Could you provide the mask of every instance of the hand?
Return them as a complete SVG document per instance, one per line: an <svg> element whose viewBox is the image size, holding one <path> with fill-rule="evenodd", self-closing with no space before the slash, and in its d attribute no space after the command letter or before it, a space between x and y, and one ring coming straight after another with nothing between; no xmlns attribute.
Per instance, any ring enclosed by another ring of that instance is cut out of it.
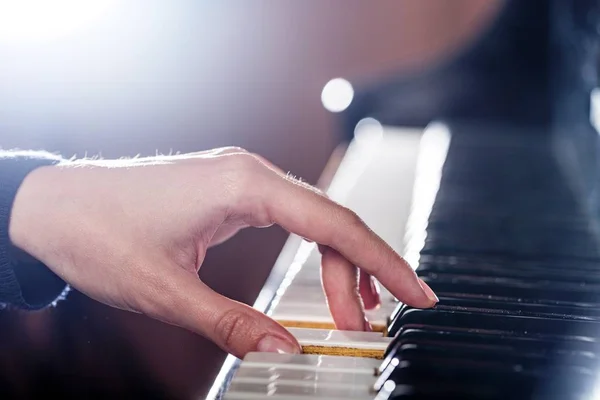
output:
<svg viewBox="0 0 600 400"><path fill-rule="evenodd" d="M12 213L9 234L14 244L45 264L72 286L92 298L111 306L140 313L185 328L209 338L223 349L239 357L251 351L300 352L299 344L287 330L260 312L217 294L199 280L198 273L208 248L226 240L244 227L266 227L275 223L290 231L319 244L323 253L322 278L330 309L338 329L365 330L365 317L361 296L370 307L379 302L372 286L371 274L403 302L418 307L429 307L435 304L435 295L416 275L406 262L375 234L351 211L333 202L313 187L293 179L260 157L235 147L191 154L127 160L84 160L36 169L26 178L17 195ZM361 269L359 285L355 265Z"/></svg>

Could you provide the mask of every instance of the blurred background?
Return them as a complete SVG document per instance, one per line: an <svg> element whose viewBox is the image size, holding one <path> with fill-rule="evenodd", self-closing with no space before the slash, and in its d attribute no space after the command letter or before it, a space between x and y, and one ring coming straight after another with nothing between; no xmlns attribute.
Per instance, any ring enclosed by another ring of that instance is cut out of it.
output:
<svg viewBox="0 0 600 400"><path fill-rule="evenodd" d="M346 138L336 114L325 109L322 97L324 86L334 78L344 78L354 87L379 82L391 75L404 77L445 62L474 41L496 15L503 2L499 0L382 0L371 2L362 0L144 1L0 0L0 148L45 149L67 157L93 155L112 157L195 151L234 144L260 154L292 173L315 184L335 147ZM53 393L69 398L92 397L203 398L226 356L212 344L188 332L135 315L111 309L74 292L56 308L34 313L0 311L0 391L7 397L46 397ZM245 231L227 243L211 250L201 270L201 278L216 290L232 298L252 304L264 282L288 234L276 227L262 230Z"/></svg>

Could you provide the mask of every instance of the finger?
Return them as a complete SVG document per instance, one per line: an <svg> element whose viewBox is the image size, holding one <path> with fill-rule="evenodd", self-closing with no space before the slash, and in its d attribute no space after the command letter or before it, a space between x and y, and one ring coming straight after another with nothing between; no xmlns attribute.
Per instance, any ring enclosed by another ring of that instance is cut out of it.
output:
<svg viewBox="0 0 600 400"><path fill-rule="evenodd" d="M271 169L280 175L285 176L288 174L282 169L270 161L260 155L256 154L253 153L253 157L254 156L264 164Z"/></svg>
<svg viewBox="0 0 600 400"><path fill-rule="evenodd" d="M228 240L234 236L242 229L246 227L245 225L230 223L226 222L220 226L210 240L209 246L211 247L219 245Z"/></svg>
<svg viewBox="0 0 600 400"><path fill-rule="evenodd" d="M226 155L239 154L249 154L249 152L241 147L233 146L229 146L225 147L217 148L211 150L198 152L194 153L189 153L197 156L208 157L214 157Z"/></svg>
<svg viewBox="0 0 600 400"><path fill-rule="evenodd" d="M265 184L269 191L263 190L262 205L271 220L289 231L335 249L349 262L377 278L391 293L404 303L416 307L431 307L437 302L436 298L424 290L412 268L388 245L364 224L356 214L323 196L316 191L306 187L307 185L291 182L273 174Z"/></svg>
<svg viewBox="0 0 600 400"><path fill-rule="evenodd" d="M282 169L265 158L257 154L252 153L253 156L275 172L282 177L291 182L321 195L327 197L327 194L320 189L305 182L289 173L287 173Z"/></svg>
<svg viewBox="0 0 600 400"><path fill-rule="evenodd" d="M378 284L377 283L374 278L363 270L360 270L359 279L359 292L362 298L364 306L366 310L371 310L377 308L381 304Z"/></svg>
<svg viewBox="0 0 600 400"><path fill-rule="evenodd" d="M150 297L151 304L145 307L145 311L153 317L168 323L182 327L210 339L222 349L237 357L242 358L250 351L289 353L300 353L301 349L295 338L283 327L262 313L246 305L221 296L202 283L196 276L183 269L176 267L169 269L169 276L163 277L156 293Z"/></svg>
<svg viewBox="0 0 600 400"><path fill-rule="evenodd" d="M364 331L368 324L364 311L363 305L358 290L358 270L342 256L336 251L326 246L322 251L322 263L321 274L322 282L330 312L334 320L337 329L341 330Z"/></svg>
<svg viewBox="0 0 600 400"><path fill-rule="evenodd" d="M237 154L248 153L243 148L230 146L231 147L224 147L186 153L168 154L164 155L160 154L150 157L135 157L128 160L131 163L145 163L149 161L163 160L168 161L183 160L204 157L213 157L221 155Z"/></svg>

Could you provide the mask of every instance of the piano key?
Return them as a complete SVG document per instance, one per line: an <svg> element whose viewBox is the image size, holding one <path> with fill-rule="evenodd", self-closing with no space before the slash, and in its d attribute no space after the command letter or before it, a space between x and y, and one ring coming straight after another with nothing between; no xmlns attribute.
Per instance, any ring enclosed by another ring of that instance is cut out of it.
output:
<svg viewBox="0 0 600 400"><path fill-rule="evenodd" d="M263 366L284 365L288 368L303 369L326 369L336 371L351 371L359 373L372 374L381 362L374 359L359 357L337 356L309 354L286 354L268 353L252 352L245 355L242 365L250 364L258 366Z"/></svg>
<svg viewBox="0 0 600 400"><path fill-rule="evenodd" d="M515 278L542 280L558 280L582 284L593 283L600 284L600 267L596 270L580 270L572 265L567 266L563 265L554 271L547 266L541 267L535 265L530 266L521 264L514 267L510 262L503 265L491 265L487 263L464 265L466 264L451 265L451 266L435 263L420 263L418 270L419 276L429 276L434 277L438 274L451 273L451 274L481 276Z"/></svg>
<svg viewBox="0 0 600 400"><path fill-rule="evenodd" d="M341 400L350 399L361 399L368 400L372 399L373 395L370 388L366 385L353 383L334 385L318 384L295 382L282 382L278 381L270 382L237 382L235 379L230 385L224 399L238 400L239 399L257 399L262 400L266 397L271 399L292 400L323 399Z"/></svg>
<svg viewBox="0 0 600 400"><path fill-rule="evenodd" d="M499 330L559 335L567 337L571 336L600 339L600 323L592 321L568 320L549 318L538 318L521 316L517 314L513 315L508 315L489 313L483 311L477 312L467 312L451 310L433 309L422 310L406 307L395 319L390 326L389 335L395 335L400 327L407 324L421 324L460 327L468 327L472 329Z"/></svg>
<svg viewBox="0 0 600 400"><path fill-rule="evenodd" d="M473 329L469 327L459 327L413 324L405 324L399 331L386 352L386 360L394 356L394 350L400 343L412 340L448 341L461 342L476 345L502 345L510 348L534 351L542 351L560 354L575 352L595 359L599 357L597 353L600 348L600 340L592 338L573 336L564 336L552 334L543 334L528 332L519 332L504 330Z"/></svg>
<svg viewBox="0 0 600 400"><path fill-rule="evenodd" d="M311 277L317 276L316 282L308 281L304 280L299 271L292 283L282 294L280 304L289 301L294 302L303 301L315 304L322 305L325 300L325 296L320 279L320 269L316 269L314 272L310 272ZM383 304L387 302L395 302L394 296L384 287L380 286L380 295L382 303ZM304 272L304 268L300 270Z"/></svg>
<svg viewBox="0 0 600 400"><path fill-rule="evenodd" d="M335 329L335 324L327 306L317 306L298 303L284 303L279 305L270 316L285 327L312 328L321 329ZM374 332L386 333L389 317L395 308L395 304L385 307L381 307L375 310L367 310L366 315L372 326Z"/></svg>
<svg viewBox="0 0 600 400"><path fill-rule="evenodd" d="M309 354L321 354L366 357L378 359L382 359L385 351L393 338L383 336L381 333L375 332L344 331L320 329L288 328L290 332L298 341L302 348L304 353Z"/></svg>
<svg viewBox="0 0 600 400"><path fill-rule="evenodd" d="M507 365L517 365L526 366L531 368L544 367L555 363L565 366L578 367L591 373L597 366L597 359L584 353L572 352L554 353L543 351L521 350L513 349L500 345L476 345L464 343L453 343L449 341L442 341L435 343L424 341L411 341L407 340L395 349L396 357L401 360L405 359L407 353L414 353L424 357L439 357L461 359L484 362L491 360L497 363Z"/></svg>
<svg viewBox="0 0 600 400"><path fill-rule="evenodd" d="M499 236L495 235L496 229L491 228L486 232L479 230L475 230L457 235L455 230L442 234L443 238L437 238L434 232L428 233L423 252L429 253L455 251L477 251L483 253L500 252L512 254L518 254L524 257L528 257L538 254L543 253L551 257L566 257L573 254L589 258L600 258L600 251L592 243L579 240L572 242L566 242L562 239L566 236L558 236L553 240L546 238L531 239L536 234L518 236L513 232L508 232ZM461 221L457 219L455 223L459 225Z"/></svg>
<svg viewBox="0 0 600 400"><path fill-rule="evenodd" d="M373 385L374 378L373 369L366 374L364 371L358 372L347 369L339 371L323 369L300 369L290 368L286 365L261 366L244 363L238 370L235 375L235 381L247 383L258 382L271 382L276 381L288 384L294 384L294 382L300 382L313 384L320 383L327 385L339 385L355 383L367 387Z"/></svg>
<svg viewBox="0 0 600 400"><path fill-rule="evenodd" d="M531 268L545 270L552 272L567 272L571 270L595 272L600 269L600 262L575 257L563 258L551 258L540 255L534 258L517 257L508 254L500 255L487 255L484 257L475 253L457 253L451 252L446 254L434 254L422 253L420 257L420 264L425 265L434 264L450 268L455 266L459 267L460 265L471 266L479 266L484 269L488 267L492 268L496 267L513 268L518 270Z"/></svg>
<svg viewBox="0 0 600 400"><path fill-rule="evenodd" d="M276 365L270 366L256 366L243 364L236 373L234 379L236 383L267 383L276 381L281 384L290 385L313 385L317 384L327 386L336 386L353 384L367 388L372 386L374 381L373 370L369 373L361 372L356 372L348 369L340 371L321 369L312 369L312 370L288 368L285 365L281 366Z"/></svg>
<svg viewBox="0 0 600 400"><path fill-rule="evenodd" d="M495 312L509 315L518 313L518 315L545 318L571 319L578 320L600 321L600 308L587 307L572 305L541 304L524 300L506 298L498 299L488 296L476 296L471 297L447 295L444 294L439 297L440 302L436 305L437 309L464 311L466 312L484 310L488 312Z"/></svg>
<svg viewBox="0 0 600 400"><path fill-rule="evenodd" d="M542 299L557 302L556 304L587 304L596 306L600 304L600 284L578 284L567 282L543 281L531 281L523 279L490 277L448 274L438 274L433 278L424 275L422 279L439 295L446 293L463 293L510 297L524 299Z"/></svg>

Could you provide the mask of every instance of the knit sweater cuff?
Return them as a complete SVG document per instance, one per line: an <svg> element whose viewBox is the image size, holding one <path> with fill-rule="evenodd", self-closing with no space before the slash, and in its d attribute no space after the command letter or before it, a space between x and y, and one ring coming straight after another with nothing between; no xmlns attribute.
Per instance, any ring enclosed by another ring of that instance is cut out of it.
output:
<svg viewBox="0 0 600 400"><path fill-rule="evenodd" d="M68 289L66 284L62 280L43 264L29 256L23 257L24 253L11 243L9 235L9 226L12 207L18 190L26 176L35 169L42 166L53 165L60 162L61 158L45 152L6 152L0 151L0 306L12 306L23 309L30 310L40 309L52 304L66 295Z"/></svg>

